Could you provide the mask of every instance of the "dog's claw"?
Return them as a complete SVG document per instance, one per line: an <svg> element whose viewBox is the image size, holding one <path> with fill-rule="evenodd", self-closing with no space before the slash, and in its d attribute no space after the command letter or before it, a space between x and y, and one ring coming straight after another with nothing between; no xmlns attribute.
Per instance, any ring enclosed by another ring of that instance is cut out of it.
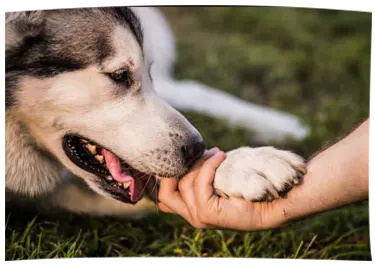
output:
<svg viewBox="0 0 375 268"><path fill-rule="evenodd" d="M229 196L227 194L220 190L215 188L214 191L215 194L226 199L229 199Z"/></svg>
<svg viewBox="0 0 375 268"><path fill-rule="evenodd" d="M283 197L292 189L293 185L289 184L286 184L283 189L283 190L278 193Z"/></svg>
<svg viewBox="0 0 375 268"><path fill-rule="evenodd" d="M297 177L293 179L293 182L296 184L300 184L303 178L306 173L306 172L304 173L298 170L297 173Z"/></svg>
<svg viewBox="0 0 375 268"><path fill-rule="evenodd" d="M298 172L302 174L302 176L306 174L307 172L307 171L306 167L298 166L299 167L295 167Z"/></svg>
<svg viewBox="0 0 375 268"><path fill-rule="evenodd" d="M280 198L279 194L277 190L273 188L271 188L266 192L268 193L268 197L272 198L271 199L267 198L269 199L267 200L278 199Z"/></svg>

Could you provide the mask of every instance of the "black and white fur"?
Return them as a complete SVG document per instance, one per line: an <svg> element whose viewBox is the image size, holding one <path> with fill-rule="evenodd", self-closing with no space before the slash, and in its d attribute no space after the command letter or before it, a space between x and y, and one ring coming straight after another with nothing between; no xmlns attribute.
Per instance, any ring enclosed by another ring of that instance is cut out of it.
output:
<svg viewBox="0 0 375 268"><path fill-rule="evenodd" d="M79 168L69 160L61 145L63 136L72 131L98 142L115 153L136 169L148 174L165 177L175 177L183 175L189 168L181 151L181 147L202 141L200 134L182 115L167 103L182 109L191 109L229 118L231 122L254 126L265 139L270 140L290 134L297 138L305 135L305 131L294 117L246 103L194 82L176 82L169 76L175 55L172 36L165 21L156 10L147 8L93 8L6 13L6 20L6 175L6 186L7 196L21 195L38 199L44 204L52 205L76 212L99 215L137 216L156 207L147 197L135 205L123 203L114 199L99 187L97 176ZM218 192L231 196L238 196L250 201L278 198L280 193L291 188L305 172L303 159L290 152L281 151L271 147L242 148L229 152L217 172L214 185ZM227 105L236 105L250 116L247 120L235 111L224 107L218 111L212 104L218 102ZM112 80L110 75L120 71L127 71L127 78L120 83ZM266 122L265 117L274 122L267 125L258 121ZM150 75L150 65L153 60L154 64Z"/></svg>

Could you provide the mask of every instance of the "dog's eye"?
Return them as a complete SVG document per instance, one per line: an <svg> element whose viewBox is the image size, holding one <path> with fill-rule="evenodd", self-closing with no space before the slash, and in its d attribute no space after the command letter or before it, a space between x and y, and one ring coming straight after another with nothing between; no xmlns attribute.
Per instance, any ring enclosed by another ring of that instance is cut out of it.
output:
<svg viewBox="0 0 375 268"><path fill-rule="evenodd" d="M112 73L110 73L108 74L111 79L115 82L119 84L123 84L127 87L130 87L132 83L131 75L129 71L125 69L120 69L122 70L118 70Z"/></svg>

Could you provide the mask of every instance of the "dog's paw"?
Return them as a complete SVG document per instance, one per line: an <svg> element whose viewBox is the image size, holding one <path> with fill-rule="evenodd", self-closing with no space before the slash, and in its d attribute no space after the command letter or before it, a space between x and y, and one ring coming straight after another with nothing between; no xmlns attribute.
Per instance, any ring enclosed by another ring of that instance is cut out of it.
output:
<svg viewBox="0 0 375 268"><path fill-rule="evenodd" d="M297 155L289 151L279 150L272 147L264 147L254 148L244 147L226 153L226 158L216 171L214 182L214 186L215 190L218 195L226 197L230 196L239 197L249 201L261 201L277 199L281 196L285 195L294 185L299 184L306 170L304 159Z"/></svg>

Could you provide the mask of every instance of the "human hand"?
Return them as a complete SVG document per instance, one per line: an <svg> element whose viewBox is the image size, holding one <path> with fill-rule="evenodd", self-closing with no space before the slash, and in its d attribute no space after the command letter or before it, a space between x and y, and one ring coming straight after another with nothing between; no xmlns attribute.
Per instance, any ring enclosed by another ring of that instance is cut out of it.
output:
<svg viewBox="0 0 375 268"><path fill-rule="evenodd" d="M161 179L159 194L159 208L165 212L178 214L184 218L192 225L196 228L226 229L247 230L258 230L271 228L277 226L281 222L277 218L269 217L271 211L273 207L274 202L249 202L239 198L231 197L228 199L217 196L212 185L215 175L216 170L224 160L224 153L215 147L205 153L203 159L194 166L189 173L179 180L175 178L165 178Z"/></svg>
<svg viewBox="0 0 375 268"><path fill-rule="evenodd" d="M224 153L216 148L205 153L204 160L199 162L193 169L179 181L175 179L161 179L161 186L159 194L159 208L165 212L179 214L191 223L195 228L213 228L241 230L249 231L275 228L288 221L345 205L351 203L367 199L369 190L368 160L369 154L369 118L358 127L358 128L345 138L321 152L311 159L307 167L308 172L303 178L303 186L294 187L292 191L288 192L288 198L282 198L267 202L249 202L242 199L231 197L227 199L217 196L212 185L216 170L224 160Z"/></svg>

